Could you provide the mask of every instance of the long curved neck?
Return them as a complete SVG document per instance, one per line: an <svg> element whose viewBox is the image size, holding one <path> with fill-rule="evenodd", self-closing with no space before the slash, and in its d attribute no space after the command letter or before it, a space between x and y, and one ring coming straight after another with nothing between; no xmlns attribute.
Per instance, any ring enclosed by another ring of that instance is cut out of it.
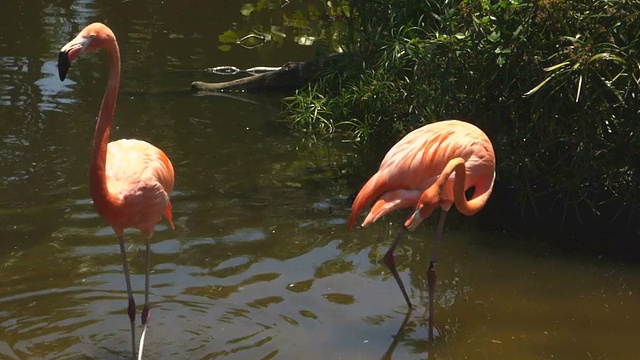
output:
<svg viewBox="0 0 640 360"><path fill-rule="evenodd" d="M450 160L438 179L435 185L439 187L441 193L444 186L452 173L455 171L454 186L453 190L454 194L454 202L457 210L461 213L467 216L473 215L482 209L486 203L491 193L493 181L487 189L476 189L475 192L482 192L479 196L475 197L471 200L466 199L465 191L466 171L464 158L455 158Z"/></svg>
<svg viewBox="0 0 640 360"><path fill-rule="evenodd" d="M106 164L107 148L109 140L110 129L113 121L120 80L120 56L118 44L114 41L105 47L108 54L110 67L108 84L105 90L96 125L94 136L91 156L90 175L90 192L95 205L99 213L102 214L109 212L119 205L119 198L110 192L107 185L106 172Z"/></svg>

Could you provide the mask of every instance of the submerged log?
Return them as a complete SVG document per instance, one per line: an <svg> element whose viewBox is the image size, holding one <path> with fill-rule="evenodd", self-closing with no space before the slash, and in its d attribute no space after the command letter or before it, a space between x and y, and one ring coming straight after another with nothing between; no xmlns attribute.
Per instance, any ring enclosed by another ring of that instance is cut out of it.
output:
<svg viewBox="0 0 640 360"><path fill-rule="evenodd" d="M319 70L328 65L334 63L344 55L340 53L335 53L328 56L304 62L289 62L285 64L279 69L226 82L209 83L200 81L196 81L192 82L191 87L192 92L227 92L238 91L251 92L274 91L291 91L299 88L309 83L317 77Z"/></svg>

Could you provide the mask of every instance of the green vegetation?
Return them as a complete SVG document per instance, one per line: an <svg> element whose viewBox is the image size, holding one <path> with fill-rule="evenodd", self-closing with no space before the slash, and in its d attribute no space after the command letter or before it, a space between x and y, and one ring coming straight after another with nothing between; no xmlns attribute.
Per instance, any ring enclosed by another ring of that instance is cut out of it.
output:
<svg viewBox="0 0 640 360"><path fill-rule="evenodd" d="M468 119L483 128L494 142L498 159L498 181L510 197L508 201L542 218L551 213L562 223L567 215L578 223L601 217L602 223L630 230L637 237L640 203L640 2L633 0L568 1L558 0L525 1L521 0L351 0L349 4L351 15L344 13L349 25L345 61L335 68L326 70L318 81L287 99L287 114L296 128L314 133L337 134L358 143L394 142L407 132L425 123L448 118Z"/></svg>
<svg viewBox="0 0 640 360"><path fill-rule="evenodd" d="M235 46L241 46L247 48L258 48L268 43L280 47L288 41L304 46L311 46L320 40L327 48L338 50L342 41L341 36L344 32L343 22L335 21L336 16L341 16L339 9L328 6L319 0L293 2L286 0L258 0L241 5L239 10L243 17L241 22L233 24L233 27L220 34L218 38L220 44L217 48L222 51L229 51Z"/></svg>

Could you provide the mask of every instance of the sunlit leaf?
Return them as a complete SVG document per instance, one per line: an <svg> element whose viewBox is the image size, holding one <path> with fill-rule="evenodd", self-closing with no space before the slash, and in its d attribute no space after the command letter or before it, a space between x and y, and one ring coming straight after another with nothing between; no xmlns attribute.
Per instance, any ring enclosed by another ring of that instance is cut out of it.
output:
<svg viewBox="0 0 640 360"><path fill-rule="evenodd" d="M316 38L314 37L308 36L306 35L302 35L295 38L297 44L298 43L300 45L304 45L306 46L311 45L315 42Z"/></svg>
<svg viewBox="0 0 640 360"><path fill-rule="evenodd" d="M623 59L617 56L613 55L609 53L601 53L593 56L589 59L589 63L590 62L601 59L608 60L614 60L621 63L626 63Z"/></svg>
<svg viewBox="0 0 640 360"><path fill-rule="evenodd" d="M544 85L552 79L557 73L553 73L544 80L539 84L535 87L524 94L524 96L529 96L541 89Z"/></svg>
<svg viewBox="0 0 640 360"><path fill-rule="evenodd" d="M579 78L579 81L577 91L575 103L579 102L580 95L582 87L582 84L584 76L582 74Z"/></svg>
<svg viewBox="0 0 640 360"><path fill-rule="evenodd" d="M231 30L228 30L218 36L218 40L223 43L235 43L238 39L238 37L235 31Z"/></svg>
<svg viewBox="0 0 640 360"><path fill-rule="evenodd" d="M498 31L496 32L494 31L487 37L489 41L495 42L499 41L500 37L500 32Z"/></svg>
<svg viewBox="0 0 640 360"><path fill-rule="evenodd" d="M567 61L565 62L563 62L550 67L544 68L543 70L548 72L567 65L571 63Z"/></svg>
<svg viewBox="0 0 640 360"><path fill-rule="evenodd" d="M255 4L249 3L247 3L243 5L242 6L240 10L240 11L242 15L247 17L251 15L251 14L256 8Z"/></svg>

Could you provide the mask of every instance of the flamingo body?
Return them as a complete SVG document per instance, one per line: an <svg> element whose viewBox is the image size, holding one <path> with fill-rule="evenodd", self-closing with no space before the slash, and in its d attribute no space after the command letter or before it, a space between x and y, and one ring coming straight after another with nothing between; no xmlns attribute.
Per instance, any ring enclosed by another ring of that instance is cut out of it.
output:
<svg viewBox="0 0 640 360"><path fill-rule="evenodd" d="M135 319L136 311L124 242L124 229L129 228L140 229L146 240L145 301L141 319L144 326L137 358L142 359L143 346L149 312L150 241L155 225L165 216L173 229L172 210L169 198L174 186L174 170L170 161L163 151L145 141L126 139L109 142L110 129L113 121L120 82L120 52L114 33L105 24L94 23L87 26L72 40L59 51L58 67L60 79L64 80L71 63L85 52L105 49L109 58L109 78L98 116L94 135L89 173L90 177L90 193L97 212L112 226L119 242L129 302L128 313L131 323L132 353L136 354L135 341Z"/></svg>
<svg viewBox="0 0 640 360"><path fill-rule="evenodd" d="M375 202L362 224L364 228L386 214L397 209L408 207L415 207L413 213L405 223L401 231L384 255L384 261L394 277L409 308L413 308L411 301L396 268L394 254L395 249L406 230L412 231L438 207L442 210L438 224L429 269L427 275L429 295L429 338L433 338L434 293L436 278L435 267L440 240L442 236L446 216L453 204L460 213L470 216L483 209L492 191L495 177L495 155L491 142L484 132L472 124L457 120L447 120L426 125L411 132L392 147L382 161L378 170L364 185L353 202L351 214L348 221L348 228L352 229L360 212L371 203ZM466 191L473 186L474 192L470 199L466 199Z"/></svg>
<svg viewBox="0 0 640 360"><path fill-rule="evenodd" d="M447 120L426 125L409 133L391 148L383 159L377 172L364 185L353 202L351 215L348 222L349 230L353 227L360 212L373 201L377 200L361 225L366 227L384 215L397 209L416 206L424 191L435 184L451 159L460 158L464 160L466 176L464 182L464 191L475 186L475 190L470 202L475 205L473 213L464 213L469 216L481 209L491 193L495 176L495 157L492 144L482 130L469 123L457 120ZM452 173L443 185L440 201L442 208L449 210L455 199L453 188L456 173Z"/></svg>
<svg viewBox="0 0 640 360"><path fill-rule="evenodd" d="M106 160L106 178L108 191L119 201L115 212L108 207L104 208L98 208L99 213L107 220L117 233L126 228L136 228L141 230L146 236L150 236L154 227L161 219L164 214L167 218L171 227L174 228L169 197L174 185L174 172L172 164L166 155L158 148L144 141L132 139L122 139L108 144Z"/></svg>

